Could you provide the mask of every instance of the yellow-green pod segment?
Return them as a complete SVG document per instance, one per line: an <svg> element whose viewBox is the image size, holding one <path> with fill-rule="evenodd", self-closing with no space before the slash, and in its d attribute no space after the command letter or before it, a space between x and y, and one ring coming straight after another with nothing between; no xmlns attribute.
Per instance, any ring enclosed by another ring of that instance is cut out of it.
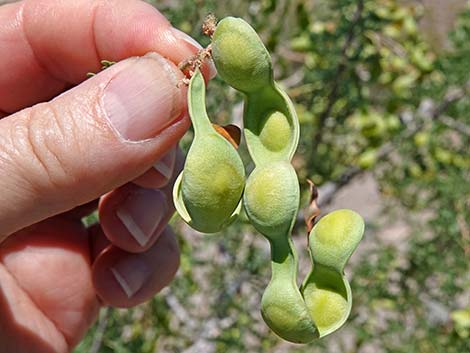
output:
<svg viewBox="0 0 470 353"><path fill-rule="evenodd" d="M295 110L290 99L280 87L273 81L272 63L268 52L258 35L250 25L240 18L226 17L217 24L212 43L212 52L215 65L221 78L231 86L245 94L244 131L248 149L253 160L257 166L283 160L291 160L295 152L299 138L299 125Z"/></svg>
<svg viewBox="0 0 470 353"><path fill-rule="evenodd" d="M267 85L272 81L272 65L270 56L256 32L250 25L241 18L230 17L226 17L218 23L212 39L212 56L219 75L230 85L241 92L255 92Z"/></svg>
<svg viewBox="0 0 470 353"><path fill-rule="evenodd" d="M244 195L244 204L247 215L254 227L268 239L271 247L271 266L272 272L271 279L262 297L261 306L262 317L270 328L280 337L291 342L300 343L307 343L318 337L318 333L297 285L297 273L298 261L295 249L292 243L290 236L296 217L299 204L299 185L295 171L289 162L283 161L257 167L248 178Z"/></svg>
<svg viewBox="0 0 470 353"><path fill-rule="evenodd" d="M318 329L321 338L339 329L346 321L349 316L352 305L352 295L350 285L343 272L346 263L362 238L364 231L364 222L361 216L352 210L344 209L334 211L322 218L314 227L309 236L309 247L312 263L312 270L303 283L301 290L310 314Z"/></svg>
<svg viewBox="0 0 470 353"><path fill-rule="evenodd" d="M256 229L271 241L275 241L279 238L286 237L289 233L298 211L300 190L297 176L293 167L289 162L282 161L280 162L263 165L255 168L248 178L244 194L244 204L246 212L251 222Z"/></svg>
<svg viewBox="0 0 470 353"><path fill-rule="evenodd" d="M255 166L247 181L243 201L248 218L255 228L267 238L271 247L271 259L272 277L262 297L261 308L262 317L270 328L283 339L298 343L307 343L319 337L323 337L333 332L343 325L350 313L352 301L351 288L343 272L344 266L361 239L364 229L363 219L356 213L349 210L336 211L322 218L310 233L309 248L313 267L300 289L297 285L297 255L291 240L291 232L297 217L300 193L297 177L294 169L290 163L299 142L299 122L291 100L273 79L272 64L268 53L261 40L251 26L241 19L229 17L219 22L214 33L212 45L213 58L218 72L224 81L245 95L244 118L244 133L248 150Z"/></svg>
<svg viewBox="0 0 470 353"><path fill-rule="evenodd" d="M194 129L195 136L187 156L183 171L176 180L173 192L175 208L180 215L192 228L205 233L214 233L219 231L224 227L232 222L241 209L241 200L245 182L245 173L243 164L240 157L234 147L214 129L206 113L205 100L205 86L202 74L197 70L190 82L188 90L188 101L189 113Z"/></svg>

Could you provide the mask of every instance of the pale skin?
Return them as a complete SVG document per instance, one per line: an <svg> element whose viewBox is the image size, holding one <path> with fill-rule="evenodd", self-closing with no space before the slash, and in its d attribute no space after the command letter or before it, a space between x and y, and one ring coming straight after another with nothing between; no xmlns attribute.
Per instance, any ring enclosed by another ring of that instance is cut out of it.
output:
<svg viewBox="0 0 470 353"><path fill-rule="evenodd" d="M173 233L166 225L174 210L171 201L172 184L182 165L181 155L175 147L189 125L186 109L186 86L170 85L163 99L170 99L173 105L170 111L176 116L170 123L142 141L129 141L121 139L106 121L102 100L103 90L119 74L132 66L148 68L148 77L164 68L179 80L185 78L176 65L198 52L198 46L188 38L171 28L171 24L154 8L138 0L26 0L16 3L0 6L0 339L1 353L64 353L72 351L96 319L100 306L130 307L148 300L169 283L177 271L179 260L179 250ZM152 194L146 195L148 188L158 191L162 203L147 207L137 198L132 207L146 210L144 224L152 224L151 231L144 227L144 241L117 215L119 207L134 194L145 195L144 200L152 199ZM101 59L116 61L145 55L150 52L158 53L158 58L131 59L115 65L86 81L86 72L99 72ZM99 210L100 224L86 229L80 219L95 210ZM113 267L129 276L124 288L113 272ZM160 94L159 75L155 74L155 91L144 90L148 94ZM214 73L209 64L201 68L207 79ZM166 169L152 167L164 159ZM144 264L144 275L135 264Z"/></svg>

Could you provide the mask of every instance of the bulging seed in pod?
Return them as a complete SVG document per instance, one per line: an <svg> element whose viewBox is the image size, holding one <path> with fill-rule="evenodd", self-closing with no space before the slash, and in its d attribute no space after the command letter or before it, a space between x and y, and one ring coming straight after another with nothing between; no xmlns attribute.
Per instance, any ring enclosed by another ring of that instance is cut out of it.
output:
<svg viewBox="0 0 470 353"><path fill-rule="evenodd" d="M232 17L226 17L219 22L215 31L212 42L212 54L218 73L222 78L225 81L234 88L243 92L253 92L268 84L272 81L272 77L271 62L269 54L255 31L248 23L241 19Z"/></svg>
<svg viewBox="0 0 470 353"><path fill-rule="evenodd" d="M214 233L219 231L234 220L241 207L241 200L245 182L245 173L243 164L234 146L225 138L216 132L207 115L205 105L205 84L201 73L197 71L191 80L188 92L188 103L190 116L195 130L195 137L188 153L183 171L177 179L174 189L174 201L176 209L183 219L195 229L205 233Z"/></svg>
<svg viewBox="0 0 470 353"><path fill-rule="evenodd" d="M251 222L255 227L259 231L268 238L283 237L289 232L297 213L299 202L299 186L297 177L295 171L289 162L280 162L266 164L260 167L256 167L247 180L246 189L244 195L244 203L246 212Z"/></svg>

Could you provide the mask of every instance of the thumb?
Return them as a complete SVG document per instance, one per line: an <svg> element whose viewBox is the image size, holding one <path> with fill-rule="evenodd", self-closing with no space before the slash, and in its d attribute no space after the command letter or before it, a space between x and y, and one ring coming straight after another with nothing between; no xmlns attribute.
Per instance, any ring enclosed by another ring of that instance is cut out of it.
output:
<svg viewBox="0 0 470 353"><path fill-rule="evenodd" d="M50 102L36 105L0 120L0 241L13 232L44 219L90 201L144 173L149 168L182 137L189 123L186 112L185 87L177 87L182 74L173 64L156 54L150 54L139 58L131 58L116 64L78 86L57 97Z"/></svg>

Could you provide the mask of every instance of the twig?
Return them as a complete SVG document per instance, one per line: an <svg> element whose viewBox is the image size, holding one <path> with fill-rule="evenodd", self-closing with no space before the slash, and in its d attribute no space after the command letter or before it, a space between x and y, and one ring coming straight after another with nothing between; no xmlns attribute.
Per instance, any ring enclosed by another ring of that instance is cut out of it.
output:
<svg viewBox="0 0 470 353"><path fill-rule="evenodd" d="M322 126L330 114L332 109L338 98L338 93L339 85L342 79L343 74L346 70L349 58L348 55L348 51L353 44L355 39L355 30L361 19L364 8L364 0L359 0L347 35L346 40L341 50L341 57L340 62L336 70L332 87L327 99L327 105L323 112L319 116L318 128L315 133L313 139L314 148L320 144L322 137Z"/></svg>
<svg viewBox="0 0 470 353"><path fill-rule="evenodd" d="M322 208L329 205L333 201L335 197L337 192L350 183L350 181L362 173L366 170L354 166L345 171L336 181L329 182L323 185L319 189L319 206Z"/></svg>
<svg viewBox="0 0 470 353"><path fill-rule="evenodd" d="M462 87L456 88L450 88L446 93L442 101L434 110L432 114L432 119L438 119L444 112L448 110L449 106L453 103L460 100L465 97L469 93L470 87L470 81L465 83Z"/></svg>
<svg viewBox="0 0 470 353"><path fill-rule="evenodd" d="M447 116L443 115L438 118L438 120L448 127L457 131L465 135L470 136L470 126L463 123L449 116Z"/></svg>
<svg viewBox="0 0 470 353"><path fill-rule="evenodd" d="M191 316L180 302L176 296L172 294L165 295L166 302L171 309L172 313L176 316L178 320L186 325L191 330L195 330L198 326L198 324Z"/></svg>
<svg viewBox="0 0 470 353"><path fill-rule="evenodd" d="M355 178L363 174L368 169L362 169L356 166L353 166L346 170L337 180L326 183L319 188L318 193L318 204L320 208L327 206L333 201L336 195L340 190L351 182ZM431 108L425 115L432 120L438 120L442 121L442 114L449 108L451 104L456 102L466 97L470 86L470 82L459 89L453 88L449 90L439 104ZM385 158L399 146L401 141L406 140L413 136L422 129L423 124L409 124L403 134L399 135L397 139L383 144L377 153L377 160ZM300 225L304 220L303 212L299 210L296 225ZM458 130L465 134L467 131L468 125L460 125ZM415 119L400 119L403 120L409 120L413 121ZM453 124L460 123L454 120Z"/></svg>
<svg viewBox="0 0 470 353"><path fill-rule="evenodd" d="M458 214L457 217L457 222L461 235L463 243L463 247L466 258L470 256L470 226L465 220L463 216L464 215Z"/></svg>
<svg viewBox="0 0 470 353"><path fill-rule="evenodd" d="M307 236L313 228L313 226L318 215L322 214L320 208L318 205L318 189L314 183L311 180L307 179L309 186L310 199L309 204L304 210L304 218L307 229Z"/></svg>
<svg viewBox="0 0 470 353"><path fill-rule="evenodd" d="M98 353L102 345L103 337L107 327L109 316L110 308L106 307L101 311L100 315L98 325L95 332L92 345L89 351L89 353Z"/></svg>

